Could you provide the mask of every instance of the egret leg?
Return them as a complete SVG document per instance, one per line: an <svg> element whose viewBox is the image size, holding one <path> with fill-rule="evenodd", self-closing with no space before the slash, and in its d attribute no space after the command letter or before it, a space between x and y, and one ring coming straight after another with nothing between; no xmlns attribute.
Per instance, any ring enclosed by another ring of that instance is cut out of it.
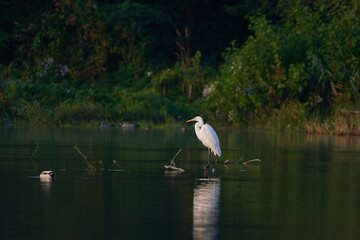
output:
<svg viewBox="0 0 360 240"><path fill-rule="evenodd" d="M206 165L206 169L209 169L211 157L211 151L209 147L208 149L208 164Z"/></svg>
<svg viewBox="0 0 360 240"><path fill-rule="evenodd" d="M204 177L205 179L208 178L208 169L204 168Z"/></svg>
<svg viewBox="0 0 360 240"><path fill-rule="evenodd" d="M212 153L209 147L208 150L208 163L206 167L206 169L209 169L210 164L212 157L213 154Z"/></svg>

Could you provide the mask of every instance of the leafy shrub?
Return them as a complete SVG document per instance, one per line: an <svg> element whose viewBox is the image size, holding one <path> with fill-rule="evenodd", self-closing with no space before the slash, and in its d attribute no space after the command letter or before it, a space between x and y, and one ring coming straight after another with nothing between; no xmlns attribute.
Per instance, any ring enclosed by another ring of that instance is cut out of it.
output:
<svg viewBox="0 0 360 240"><path fill-rule="evenodd" d="M161 93L172 98L177 98L186 95L188 99L192 100L201 97L202 92L204 85L204 71L200 65L201 53L198 51L191 60L190 65L185 64L180 62L176 63L174 67L170 69L170 68L164 70L159 74L153 78L153 85L156 91Z"/></svg>
<svg viewBox="0 0 360 240"><path fill-rule="evenodd" d="M278 23L273 23L260 14L250 17L250 29L254 32L240 48L234 41L223 55L225 61L220 67L220 74L215 84L216 89L209 98L209 108L215 108L218 116L232 123L250 122L262 115L270 115L274 109L279 109L288 103L296 101L304 105L307 114L327 113L334 104L359 104L359 81L360 34L360 18L356 16L350 5L334 6L323 3L319 5L306 5L298 1L285 1L280 5L282 9L282 20Z"/></svg>
<svg viewBox="0 0 360 240"><path fill-rule="evenodd" d="M188 116L191 110L187 109L185 105L178 102L172 101L163 95L159 93L155 93L150 91L144 91L140 92L126 92L122 95L121 102L115 106L121 117L120 117L122 121L135 121L159 123L160 122L169 122L182 119L182 116Z"/></svg>

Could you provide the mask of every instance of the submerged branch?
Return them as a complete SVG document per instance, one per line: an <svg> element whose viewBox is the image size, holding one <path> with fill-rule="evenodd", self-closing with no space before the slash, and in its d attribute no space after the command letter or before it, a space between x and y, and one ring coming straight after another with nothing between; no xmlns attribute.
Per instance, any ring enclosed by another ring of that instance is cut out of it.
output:
<svg viewBox="0 0 360 240"><path fill-rule="evenodd" d="M176 156L183 150L181 148L174 156L171 160L170 158L170 165L165 165L165 168L168 169L179 171L184 171L184 169L178 168L176 167L175 160Z"/></svg>
<svg viewBox="0 0 360 240"><path fill-rule="evenodd" d="M76 145L74 147L78 152L84 159L85 160L84 162L88 167L88 169L96 171L96 169L88 160L86 155L82 154L82 152L78 149Z"/></svg>
<svg viewBox="0 0 360 240"><path fill-rule="evenodd" d="M259 159L254 159L247 161L242 164L245 165L252 162L261 162L261 160Z"/></svg>
<svg viewBox="0 0 360 240"><path fill-rule="evenodd" d="M165 165L165 168L168 169L169 169L182 172L185 171L184 169L175 167L170 165Z"/></svg>

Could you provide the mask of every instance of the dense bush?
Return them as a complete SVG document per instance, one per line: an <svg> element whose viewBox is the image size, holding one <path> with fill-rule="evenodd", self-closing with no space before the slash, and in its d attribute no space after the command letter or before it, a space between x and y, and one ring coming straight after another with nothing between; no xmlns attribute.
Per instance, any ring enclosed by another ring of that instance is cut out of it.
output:
<svg viewBox="0 0 360 240"><path fill-rule="evenodd" d="M16 0L0 3L0 22L4 26L0 31L0 117L3 122L14 121L53 125L76 124L86 122L108 121L112 122L131 121L154 124L182 120L195 115L201 115L219 124L292 126L299 127L310 120L320 121L341 115L341 123L360 106L360 72L359 68L360 46L360 6L358 1L336 0L305 1L301 0L267 1L250 1L240 2L233 0L224 2L212 0L188 1L167 1L129 0L118 2L103 0L54 0L49 2ZM339 129L338 120L323 126L334 126ZM308 129L316 129L315 125L307 124Z"/></svg>
<svg viewBox="0 0 360 240"><path fill-rule="evenodd" d="M204 85L204 71L200 64L201 53L198 51L193 58L189 59L189 65L181 62L176 63L173 68L168 68L159 73L158 75L153 78L153 85L156 91L161 93L174 99L179 98L186 95L189 100L196 99L200 98L201 96Z"/></svg>
<svg viewBox="0 0 360 240"><path fill-rule="evenodd" d="M67 82L49 84L35 83L31 81L25 82L8 82L0 88L0 92L6 92L6 95L0 95L0 107L3 121L11 121L26 122L38 125L64 125L81 124L89 122L103 122L101 121L113 122L134 121L143 124L155 124L178 121L193 115L197 112L196 106L190 105L188 99L174 101L166 96L151 89L140 91L132 91L120 86L90 84L84 83L77 85L72 85Z"/></svg>
<svg viewBox="0 0 360 240"><path fill-rule="evenodd" d="M241 47L234 42L225 52L224 57L225 61L220 67L220 74L216 82L216 90L208 98L209 108L217 109L217 115L234 123L255 121L260 116L272 115L275 109L279 109L287 103L298 102L305 107L308 116L314 114L326 114L338 104L344 105L359 105L359 95L360 19L349 5L329 5L323 4L319 6L302 4L301 1L285 1L281 6L282 12L282 19L277 23L273 23L260 13L250 18L250 29L254 32Z"/></svg>

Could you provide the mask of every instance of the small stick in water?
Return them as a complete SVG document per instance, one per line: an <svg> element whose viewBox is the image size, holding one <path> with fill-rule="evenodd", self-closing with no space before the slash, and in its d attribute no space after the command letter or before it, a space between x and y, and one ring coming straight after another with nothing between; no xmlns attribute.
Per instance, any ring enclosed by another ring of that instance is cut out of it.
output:
<svg viewBox="0 0 360 240"><path fill-rule="evenodd" d="M254 159L247 161L242 164L245 165L252 162L261 162L261 160L259 159Z"/></svg>
<svg viewBox="0 0 360 240"><path fill-rule="evenodd" d="M181 148L174 156L170 161L170 165L175 167L175 159L178 154L183 150Z"/></svg>
<svg viewBox="0 0 360 240"><path fill-rule="evenodd" d="M96 168L88 161L87 156L83 155L82 152L78 149L76 145L74 147L78 152L84 159L85 160L84 162L88 167L91 171L92 170L96 171Z"/></svg>
<svg viewBox="0 0 360 240"><path fill-rule="evenodd" d="M175 160L176 156L183 150L181 148L174 156L171 160L170 158L170 165L165 165L166 170L167 169L170 169L178 171L184 171L183 169L179 168L176 167Z"/></svg>
<svg viewBox="0 0 360 240"><path fill-rule="evenodd" d="M30 160L32 160L32 158L35 154L39 148L39 145L37 141L37 147L36 148L30 157Z"/></svg>

